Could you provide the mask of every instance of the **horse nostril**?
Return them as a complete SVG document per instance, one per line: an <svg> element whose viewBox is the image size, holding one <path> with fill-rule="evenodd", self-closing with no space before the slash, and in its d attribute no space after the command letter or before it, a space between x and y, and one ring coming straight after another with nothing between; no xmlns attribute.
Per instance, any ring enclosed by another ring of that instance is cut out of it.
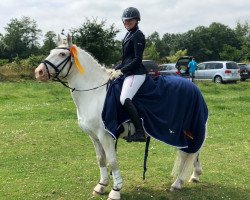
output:
<svg viewBox="0 0 250 200"><path fill-rule="evenodd" d="M43 70L39 70L39 75L42 76L43 74Z"/></svg>

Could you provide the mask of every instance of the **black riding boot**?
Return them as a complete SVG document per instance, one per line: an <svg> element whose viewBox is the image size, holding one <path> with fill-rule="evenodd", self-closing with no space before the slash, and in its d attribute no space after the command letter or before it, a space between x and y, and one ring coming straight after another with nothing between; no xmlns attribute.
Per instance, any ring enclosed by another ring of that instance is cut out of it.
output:
<svg viewBox="0 0 250 200"><path fill-rule="evenodd" d="M139 117L138 113L136 108L132 102L128 97L125 101L124 106L124 107L128 114L131 119L131 120L135 127L135 134L127 138L127 141L130 142L132 141L137 142L142 142L146 141L145 136L145 134L140 120Z"/></svg>

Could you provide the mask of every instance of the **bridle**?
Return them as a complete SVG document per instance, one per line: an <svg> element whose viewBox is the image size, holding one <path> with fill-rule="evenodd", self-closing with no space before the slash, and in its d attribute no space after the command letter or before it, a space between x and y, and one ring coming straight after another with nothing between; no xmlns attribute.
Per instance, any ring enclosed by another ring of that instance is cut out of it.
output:
<svg viewBox="0 0 250 200"><path fill-rule="evenodd" d="M54 69L56 73L55 74L55 75L52 80L57 81L62 83L63 81L58 77L59 75L63 70L69 61L70 61L70 66L67 73L66 74L63 78L67 77L69 73L72 66L72 59L71 54L67 57L61 62L57 65L55 65L49 61L45 59L45 60L40 63L43 63L45 65L48 75L48 76L50 80L51 76L49 72L48 65ZM70 51L69 48L63 47L58 47L55 49L65 49L69 51ZM59 67L62 65L63 65L60 70L59 71Z"/></svg>
<svg viewBox="0 0 250 200"><path fill-rule="evenodd" d="M99 86L89 89L81 89L71 88L68 84L68 83L59 78L60 73L64 70L65 66L70 62L70 65L67 72L65 76L61 78L65 78L68 76L72 66L73 62L72 63L73 58L71 54L71 52L66 58L57 65L55 65L49 61L45 59L45 60L40 63L43 63L45 65L46 69L46 70L48 74L49 80L51 77L51 75L48 68L48 65L54 69L55 71L55 76L52 77L52 80L58 82L59 82L66 87L70 89L71 89L72 93L74 91L89 91L94 90L106 85L108 86L110 82L110 80L109 80L105 83ZM66 47L58 47L54 49L64 49L69 51L70 53L70 49ZM61 70L60 68L61 66Z"/></svg>

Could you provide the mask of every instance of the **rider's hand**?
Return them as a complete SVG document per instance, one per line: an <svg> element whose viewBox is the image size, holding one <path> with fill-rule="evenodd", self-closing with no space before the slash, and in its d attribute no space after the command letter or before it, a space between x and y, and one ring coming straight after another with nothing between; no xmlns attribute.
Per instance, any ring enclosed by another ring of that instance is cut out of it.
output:
<svg viewBox="0 0 250 200"><path fill-rule="evenodd" d="M113 70L109 72L109 76L110 80L113 80L117 78L121 75L122 75L122 74L121 70Z"/></svg>

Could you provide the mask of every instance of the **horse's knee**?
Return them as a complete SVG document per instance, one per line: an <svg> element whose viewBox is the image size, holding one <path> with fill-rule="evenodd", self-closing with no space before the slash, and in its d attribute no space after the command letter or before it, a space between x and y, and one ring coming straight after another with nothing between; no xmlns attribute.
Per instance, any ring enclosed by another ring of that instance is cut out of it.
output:
<svg viewBox="0 0 250 200"><path fill-rule="evenodd" d="M78 119L78 125L82 130L86 132L90 132L90 130L86 125L84 122L85 121L79 118Z"/></svg>

